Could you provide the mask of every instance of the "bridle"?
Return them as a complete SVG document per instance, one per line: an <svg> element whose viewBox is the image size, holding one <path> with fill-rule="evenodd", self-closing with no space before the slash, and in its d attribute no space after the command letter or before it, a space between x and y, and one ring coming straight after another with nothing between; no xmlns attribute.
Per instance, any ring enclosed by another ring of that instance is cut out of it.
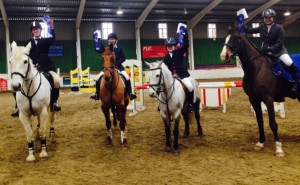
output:
<svg viewBox="0 0 300 185"><path fill-rule="evenodd" d="M30 108L31 112L35 117L37 115L34 112L32 105L32 98L36 95L39 90L41 86L42 80L41 73L37 71L37 72L33 77L29 77L30 71L31 73L31 69L30 60L29 62L30 58L29 55L25 54L28 56L28 62L27 69L25 75L19 72L15 72L11 73L11 77L12 79L13 75L17 75L21 76L21 78L25 81L29 81L30 79L29 87L28 85L27 94L22 87L22 85L20 91L22 95L24 95L29 101ZM38 87L32 95L29 95L30 90L34 79L39 73L40 81Z"/></svg>
<svg viewBox="0 0 300 185"><path fill-rule="evenodd" d="M241 39L240 34L242 33L239 33L239 38L237 46L234 48L233 47L231 44L227 43L223 44L226 46L232 51L232 55L229 57L234 57L238 54L237 53L240 49L241 43Z"/></svg>
<svg viewBox="0 0 300 185"><path fill-rule="evenodd" d="M160 70L160 73L158 82L155 84L149 84L149 87L153 89L156 93L157 94L156 98L162 103L164 104L168 104L168 102L172 96L175 90L174 86L175 80L175 78L173 78L173 80L172 85L167 90L166 85L164 80L164 76L162 72L162 68L161 67L149 69L150 71L159 70ZM162 92L166 93L168 90L172 90L169 96L170 97L163 98L163 96L161 97L162 99L163 100L159 99L159 94ZM155 88L156 87L158 88Z"/></svg>
<svg viewBox="0 0 300 185"><path fill-rule="evenodd" d="M117 70L115 65L110 65L112 66L105 67L101 66L103 67L103 71L104 73L108 70L111 77L109 82L111 82L112 84L113 78L114 80L116 70ZM110 90L111 94L112 94L113 91L117 88L119 81L120 78L118 78L118 80L115 86L114 87L105 85L106 88ZM113 55L114 59L115 57L115 56L113 52L109 52L111 53L102 54L103 58L104 56L108 56Z"/></svg>

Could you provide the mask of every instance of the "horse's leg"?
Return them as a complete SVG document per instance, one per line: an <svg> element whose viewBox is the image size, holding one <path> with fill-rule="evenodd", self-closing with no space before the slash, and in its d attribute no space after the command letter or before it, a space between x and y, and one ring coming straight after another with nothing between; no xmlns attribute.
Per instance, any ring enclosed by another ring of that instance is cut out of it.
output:
<svg viewBox="0 0 300 185"><path fill-rule="evenodd" d="M117 122L116 113L117 111L115 106L112 106L111 111L113 115L113 124L115 130L117 127Z"/></svg>
<svg viewBox="0 0 300 185"><path fill-rule="evenodd" d="M121 138L121 142L122 146L127 146L127 141L125 132L126 120L126 106L124 105L120 105L119 107L118 105L117 111L118 109L118 113L120 120L120 124Z"/></svg>
<svg viewBox="0 0 300 185"><path fill-rule="evenodd" d="M203 132L202 127L200 123L200 99L197 99L195 104L194 105L194 110L195 110L194 112L196 121L197 127L198 136L203 136Z"/></svg>
<svg viewBox="0 0 300 185"><path fill-rule="evenodd" d="M109 107L105 106L102 105L101 108L102 106L102 111L104 114L106 122L107 134L107 141L110 146L112 144L113 134L112 136L111 122L110 118Z"/></svg>
<svg viewBox="0 0 300 185"><path fill-rule="evenodd" d="M46 128L48 116L47 108L45 106L41 112L39 116L40 118L40 123L39 134L41 141L41 151L39 155L40 158L44 158L48 157L48 155L46 149Z"/></svg>
<svg viewBox="0 0 300 185"><path fill-rule="evenodd" d="M269 125L273 133L275 141L276 151L276 155L279 157L284 157L284 153L282 148L282 144L279 140L278 131L278 126L276 122L275 116L274 105L273 101L267 101L265 102L264 102L268 110L269 121Z"/></svg>
<svg viewBox="0 0 300 185"><path fill-rule="evenodd" d="M259 141L256 145L255 149L260 149L264 147L265 138L264 127L263 115L262 113L261 102L254 99L249 98L251 105L252 105L256 115L256 118L259 130Z"/></svg>
<svg viewBox="0 0 300 185"><path fill-rule="evenodd" d="M166 142L165 152L170 152L171 150L171 142L172 144L171 137L171 124L168 120L167 118L162 118L164 123L165 128L165 132Z"/></svg>
<svg viewBox="0 0 300 185"><path fill-rule="evenodd" d="M185 124L184 137L187 137L185 138L189 137L190 133L189 124L189 114L184 108L182 112L182 113L184 120Z"/></svg>
<svg viewBox="0 0 300 185"><path fill-rule="evenodd" d="M27 162L31 162L36 160L36 159L34 155L34 139L33 132L31 124L31 118L26 115L21 111L19 111L19 116L20 120L22 123L24 127L27 139L28 145L29 154L28 155L26 159Z"/></svg>
<svg viewBox="0 0 300 185"><path fill-rule="evenodd" d="M50 112L49 118L50 122L50 134L49 132L50 141L51 143L55 143L56 142L55 135L54 123L55 119L55 112Z"/></svg>
<svg viewBox="0 0 300 185"><path fill-rule="evenodd" d="M179 127L180 115L174 119L174 126L173 131L174 141L173 145L174 153L178 153L179 151L179 145L178 141L179 137Z"/></svg>

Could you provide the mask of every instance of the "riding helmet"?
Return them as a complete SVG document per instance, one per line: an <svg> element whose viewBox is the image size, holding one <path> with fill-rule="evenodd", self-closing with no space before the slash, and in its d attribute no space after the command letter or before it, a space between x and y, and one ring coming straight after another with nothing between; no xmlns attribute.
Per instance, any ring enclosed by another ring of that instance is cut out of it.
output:
<svg viewBox="0 0 300 185"><path fill-rule="evenodd" d="M177 44L175 39L172 37L168 38L165 40L165 46L177 45L175 44Z"/></svg>
<svg viewBox="0 0 300 185"><path fill-rule="evenodd" d="M108 35L108 39L113 38L111 39L116 39L117 40L118 39L117 34L113 33L111 33Z"/></svg>
<svg viewBox="0 0 300 185"><path fill-rule="evenodd" d="M272 9L267 9L262 12L262 16L263 18L268 17L276 17L276 12Z"/></svg>
<svg viewBox="0 0 300 185"><path fill-rule="evenodd" d="M30 30L31 32L33 28L38 28L42 29L42 27L40 23L41 22L35 21L33 21L30 25Z"/></svg>

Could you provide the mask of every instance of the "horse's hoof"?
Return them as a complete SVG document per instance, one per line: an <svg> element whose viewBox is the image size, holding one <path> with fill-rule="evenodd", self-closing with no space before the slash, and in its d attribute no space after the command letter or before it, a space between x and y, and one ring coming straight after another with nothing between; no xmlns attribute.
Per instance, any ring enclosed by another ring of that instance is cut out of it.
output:
<svg viewBox="0 0 300 185"><path fill-rule="evenodd" d="M184 135L185 138L188 138L190 136L190 132L185 132Z"/></svg>
<svg viewBox="0 0 300 185"><path fill-rule="evenodd" d="M122 144L121 142L121 146L124 148L127 148L128 147L128 143L126 138L124 138Z"/></svg>
<svg viewBox="0 0 300 185"><path fill-rule="evenodd" d="M41 151L41 154L40 152L39 157L44 159L49 157L48 156L48 155L46 151Z"/></svg>
<svg viewBox="0 0 300 185"><path fill-rule="evenodd" d="M36 159L34 155L28 155L28 157L26 159L27 162L34 162Z"/></svg>
<svg viewBox="0 0 300 185"><path fill-rule="evenodd" d="M167 146L164 151L167 152L171 152L171 148L168 146Z"/></svg>
<svg viewBox="0 0 300 185"><path fill-rule="evenodd" d="M175 149L173 151L174 154L179 154L180 153L179 148Z"/></svg>
<svg viewBox="0 0 300 185"><path fill-rule="evenodd" d="M108 145L112 145L112 140L110 136L107 136L107 143Z"/></svg>
<svg viewBox="0 0 300 185"><path fill-rule="evenodd" d="M254 150L256 151L260 151L264 148L264 144L259 142L255 145Z"/></svg>
<svg viewBox="0 0 300 185"><path fill-rule="evenodd" d="M285 157L285 153L283 152L277 152L276 155L278 157Z"/></svg>

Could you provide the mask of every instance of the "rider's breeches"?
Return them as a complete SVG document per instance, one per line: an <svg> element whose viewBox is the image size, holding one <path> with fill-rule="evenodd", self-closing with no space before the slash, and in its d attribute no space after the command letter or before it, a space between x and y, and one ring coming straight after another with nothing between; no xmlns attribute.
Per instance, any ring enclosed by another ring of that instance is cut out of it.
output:
<svg viewBox="0 0 300 185"><path fill-rule="evenodd" d="M187 78L183 78L182 81L185 85L190 93L191 92L194 90L194 89L193 85L190 79L188 78L190 77L185 77Z"/></svg>
<svg viewBox="0 0 300 185"><path fill-rule="evenodd" d="M96 77L95 80L98 81L99 81L100 77L102 77L104 73L102 70Z"/></svg>
<svg viewBox="0 0 300 185"><path fill-rule="evenodd" d="M121 72L123 76L124 76L126 80L130 80L128 75L126 71L124 70L122 71Z"/></svg>
<svg viewBox="0 0 300 185"><path fill-rule="evenodd" d="M294 63L293 62L289 55L288 54L284 54L280 56L279 58L286 66L290 66Z"/></svg>

